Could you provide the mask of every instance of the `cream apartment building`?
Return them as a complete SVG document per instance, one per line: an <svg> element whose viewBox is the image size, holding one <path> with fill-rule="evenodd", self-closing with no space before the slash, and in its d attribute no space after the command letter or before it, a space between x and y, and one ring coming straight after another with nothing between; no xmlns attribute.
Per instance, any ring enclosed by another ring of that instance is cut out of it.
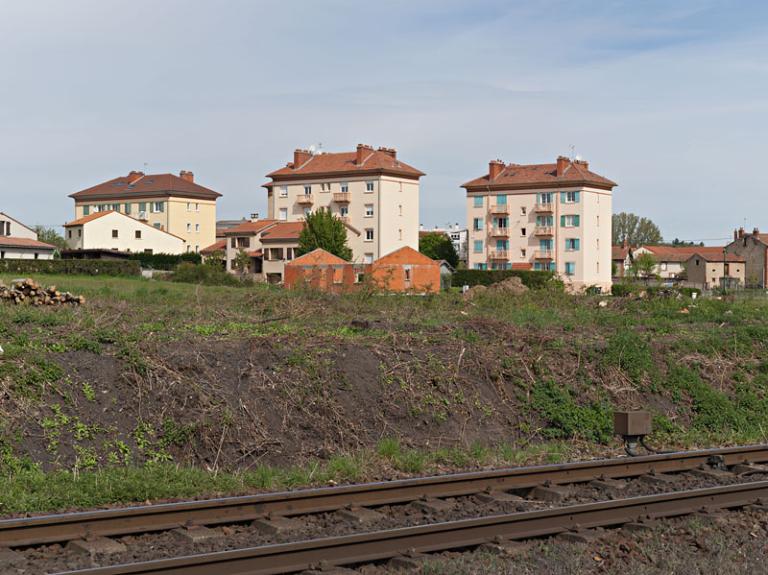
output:
<svg viewBox="0 0 768 575"><path fill-rule="evenodd" d="M406 246L418 249L419 215L419 182L424 173L399 160L395 149L373 147L360 144L354 152L330 153L295 150L293 162L267 175L273 180L264 186L268 191L268 218L284 222L302 221L306 214L319 208L325 208L344 220L350 229L356 230L362 239L359 243L350 237L354 262L369 263L386 254Z"/></svg>
<svg viewBox="0 0 768 575"><path fill-rule="evenodd" d="M55 250L54 246L38 241L38 235L34 230L0 211L0 259L53 259Z"/></svg>
<svg viewBox="0 0 768 575"><path fill-rule="evenodd" d="M612 255L611 247L612 191L617 184L591 171L587 161L560 156L555 163L527 165L506 164L498 160L490 161L488 174L463 184L467 195L467 218L469 231L468 264L469 269L527 269L555 271L570 289L577 290L592 286L598 287L603 291L610 291Z"/></svg>
<svg viewBox="0 0 768 575"><path fill-rule="evenodd" d="M91 214L65 224L65 238L70 250L108 250L124 252L143 253L181 254L187 251L185 241L181 238L117 211L105 211Z"/></svg>
<svg viewBox="0 0 768 575"><path fill-rule="evenodd" d="M97 213L109 211L118 212L184 239L186 251L197 252L216 242L216 200L222 195L194 182L194 173L182 170L178 176L171 174L147 174L133 170L126 176L116 178L70 195L75 201L75 220Z"/></svg>

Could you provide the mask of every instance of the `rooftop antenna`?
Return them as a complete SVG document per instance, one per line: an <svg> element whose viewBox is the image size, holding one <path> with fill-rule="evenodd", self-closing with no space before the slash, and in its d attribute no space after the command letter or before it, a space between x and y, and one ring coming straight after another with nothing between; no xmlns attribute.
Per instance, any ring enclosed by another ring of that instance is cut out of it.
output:
<svg viewBox="0 0 768 575"><path fill-rule="evenodd" d="M145 174L148 173L148 164L149 163L145 162L143 164Z"/></svg>
<svg viewBox="0 0 768 575"><path fill-rule="evenodd" d="M571 160L574 160L576 156L575 155L575 145L571 144L570 146L571 154Z"/></svg>
<svg viewBox="0 0 768 575"><path fill-rule="evenodd" d="M323 152L322 146L323 146L322 142L318 142L317 146L318 154L322 154Z"/></svg>

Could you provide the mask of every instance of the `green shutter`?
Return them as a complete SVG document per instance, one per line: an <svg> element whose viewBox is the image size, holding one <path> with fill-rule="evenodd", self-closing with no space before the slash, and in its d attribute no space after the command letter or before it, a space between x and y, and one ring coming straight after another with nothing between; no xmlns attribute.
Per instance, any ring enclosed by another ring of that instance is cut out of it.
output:
<svg viewBox="0 0 768 575"><path fill-rule="evenodd" d="M84 205L83 208L83 214L84 216L88 216L90 213L90 206L88 205Z"/></svg>
<svg viewBox="0 0 768 575"><path fill-rule="evenodd" d="M140 204L139 202L139 211L146 212L146 204L145 202L141 202Z"/></svg>
<svg viewBox="0 0 768 575"><path fill-rule="evenodd" d="M561 192L560 194L561 204L565 204L566 202L566 192Z"/></svg>
<svg viewBox="0 0 768 575"><path fill-rule="evenodd" d="M563 215L561 215L561 221L560 223L561 227L565 227L565 216Z"/></svg>
<svg viewBox="0 0 768 575"><path fill-rule="evenodd" d="M580 216L578 215L574 215L573 217L574 227L579 227L580 220Z"/></svg>
<svg viewBox="0 0 768 575"><path fill-rule="evenodd" d="M576 238L574 241L574 249L575 251L579 251L580 247L580 239Z"/></svg>
<svg viewBox="0 0 768 575"><path fill-rule="evenodd" d="M580 199L580 193L581 192L578 191L574 192L574 201L575 203L579 203Z"/></svg>

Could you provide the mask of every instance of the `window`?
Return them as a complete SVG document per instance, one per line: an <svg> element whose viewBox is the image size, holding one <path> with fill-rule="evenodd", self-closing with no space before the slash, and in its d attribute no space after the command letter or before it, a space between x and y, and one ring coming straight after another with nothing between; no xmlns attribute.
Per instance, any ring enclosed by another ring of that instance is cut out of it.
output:
<svg viewBox="0 0 768 575"><path fill-rule="evenodd" d="M188 245L186 247L186 252L189 253L190 253L191 249L191 247L192 246Z"/></svg>
<svg viewBox="0 0 768 575"><path fill-rule="evenodd" d="M553 240L551 239L540 239L539 244L539 249L542 251L551 251L553 248Z"/></svg>
<svg viewBox="0 0 768 575"><path fill-rule="evenodd" d="M120 204L113 204L112 206L112 210L118 212L120 212Z"/></svg>
<svg viewBox="0 0 768 575"><path fill-rule="evenodd" d="M579 203L579 191L569 191L567 192L561 192L561 203L566 204Z"/></svg>
<svg viewBox="0 0 768 575"><path fill-rule="evenodd" d="M373 254L371 253L365 253L364 256L364 263L369 264L373 263Z"/></svg>
<svg viewBox="0 0 768 575"><path fill-rule="evenodd" d="M142 238L142 234L141 230L136 230L135 233L135 239L140 239Z"/></svg>
<svg viewBox="0 0 768 575"><path fill-rule="evenodd" d="M487 264L485 263L475 263L474 265L474 269L479 270L487 270Z"/></svg>
<svg viewBox="0 0 768 575"><path fill-rule="evenodd" d="M305 207L303 208L303 212L304 218L312 213L312 209L309 207Z"/></svg>
<svg viewBox="0 0 768 575"><path fill-rule="evenodd" d="M663 271L667 271L667 262L662 262L660 265L660 269ZM697 266L698 264L698 259L697 261Z"/></svg>
<svg viewBox="0 0 768 575"><path fill-rule="evenodd" d="M484 201L483 203L484 198L481 196L474 196L473 201L473 206L476 208L482 208Z"/></svg>
<svg viewBox="0 0 768 575"><path fill-rule="evenodd" d="M199 245L196 245L195 248L195 253L199 253Z"/></svg>
<svg viewBox="0 0 768 575"><path fill-rule="evenodd" d="M508 226L508 218L506 217L497 217L495 226L502 229L506 229Z"/></svg>
<svg viewBox="0 0 768 575"><path fill-rule="evenodd" d="M289 197L288 196L288 186L280 186L279 192L279 196L283 198Z"/></svg>
<svg viewBox="0 0 768 575"><path fill-rule="evenodd" d="M373 241L374 237L374 230L371 228L367 228L365 231L365 240L368 241Z"/></svg>
<svg viewBox="0 0 768 575"><path fill-rule="evenodd" d="M596 224L598 228L600 224L600 217L598 214L596 217ZM599 199L599 196L598 197Z"/></svg>
<svg viewBox="0 0 768 575"><path fill-rule="evenodd" d="M482 253L483 251L483 240L474 240L473 249L474 253Z"/></svg>
<svg viewBox="0 0 768 575"><path fill-rule="evenodd" d="M521 228L521 236L524 237L527 235L527 229L525 228Z"/></svg>
<svg viewBox="0 0 768 575"><path fill-rule="evenodd" d="M348 193L349 191L349 186L348 182L343 182L340 184L341 188L341 193Z"/></svg>
<svg viewBox="0 0 768 575"><path fill-rule="evenodd" d="M374 190L374 182L372 181L367 181L366 184L366 192L373 192Z"/></svg>
<svg viewBox="0 0 768 575"><path fill-rule="evenodd" d="M282 221L286 221L287 219L288 214L287 212L287 208L280 208L279 210L279 214L278 219Z"/></svg>
<svg viewBox="0 0 768 575"><path fill-rule="evenodd" d="M79 228L77 231L78 238L81 238L82 236L82 228Z"/></svg>
<svg viewBox="0 0 768 575"><path fill-rule="evenodd" d="M192 204L193 203L189 202L187 204L187 210L188 212L192 211Z"/></svg>
<svg viewBox="0 0 768 575"><path fill-rule="evenodd" d="M565 250L568 251L579 251L579 239L577 238L566 238L565 243Z"/></svg>
<svg viewBox="0 0 768 575"><path fill-rule="evenodd" d="M68 230L67 235L68 233L68 238L71 239L72 237L72 231L70 230Z"/></svg>
<svg viewBox="0 0 768 575"><path fill-rule="evenodd" d="M341 206L339 210L339 213L341 217L347 217L348 215L348 206Z"/></svg>
<svg viewBox="0 0 768 575"><path fill-rule="evenodd" d="M575 262L565 262L565 274L569 276L571 276L575 274L576 266Z"/></svg>
<svg viewBox="0 0 768 575"><path fill-rule="evenodd" d="M4 251L0 251L0 259L5 259L5 254L7 253Z"/></svg>
<svg viewBox="0 0 768 575"><path fill-rule="evenodd" d="M522 206L520 210L521 210L521 215L525 216L526 214L527 216L527 208L526 206Z"/></svg>
<svg viewBox="0 0 768 575"><path fill-rule="evenodd" d="M37 253L34 254L34 258L35 260L39 259L39 254Z"/></svg>
<svg viewBox="0 0 768 575"><path fill-rule="evenodd" d="M83 216L88 216L90 213L90 206L88 205L84 205L83 208Z"/></svg>
<svg viewBox="0 0 768 575"><path fill-rule="evenodd" d="M195 211L198 212L199 212L199 203L195 203Z"/></svg>
<svg viewBox="0 0 768 575"><path fill-rule="evenodd" d="M553 200L553 193L551 192L545 192L543 193L539 193L538 196L538 203L541 204L551 204Z"/></svg>
<svg viewBox="0 0 768 575"><path fill-rule="evenodd" d="M403 238L402 229L399 229L398 231L399 239L401 242Z"/></svg>
<svg viewBox="0 0 768 575"><path fill-rule="evenodd" d="M373 217L374 213L374 205L372 204L365 204L365 217Z"/></svg>
<svg viewBox="0 0 768 575"><path fill-rule="evenodd" d="M536 225L540 227L547 227L553 225L553 216L550 215L546 216L536 216Z"/></svg>
<svg viewBox="0 0 768 575"><path fill-rule="evenodd" d="M159 223L154 223L153 226L154 227L157 229L161 229L161 224Z"/></svg>
<svg viewBox="0 0 768 575"><path fill-rule="evenodd" d="M410 284L411 280L411 270L410 266L404 266L404 279L406 284Z"/></svg>
<svg viewBox="0 0 768 575"><path fill-rule="evenodd" d="M160 213L164 212L164 202L152 202L151 205L151 211L154 213Z"/></svg>
<svg viewBox="0 0 768 575"><path fill-rule="evenodd" d="M112 231L112 238L118 238L118 230L114 229Z"/></svg>
<svg viewBox="0 0 768 575"><path fill-rule="evenodd" d="M362 283L364 280L364 273L358 272L355 275L355 283Z"/></svg>
<svg viewBox="0 0 768 575"><path fill-rule="evenodd" d="M192 227L191 223L187 223L186 228L187 229L187 233L190 233L192 228Z"/></svg>
<svg viewBox="0 0 768 575"><path fill-rule="evenodd" d="M198 233L200 232L200 224L195 224L195 232Z"/></svg>
<svg viewBox="0 0 768 575"><path fill-rule="evenodd" d="M520 251L520 255L521 259L527 258L526 257L526 249L524 248L523 247Z"/></svg>
<svg viewBox="0 0 768 575"><path fill-rule="evenodd" d="M125 203L124 206L124 212L126 215L130 215L131 213L131 204L129 203Z"/></svg>
<svg viewBox="0 0 768 575"><path fill-rule="evenodd" d="M476 231L482 231L483 229L483 218L474 218L473 221L473 230Z"/></svg>
<svg viewBox="0 0 768 575"><path fill-rule="evenodd" d="M497 196L496 197L496 205L502 206L503 205L507 205L507 195L499 195Z"/></svg>
<svg viewBox="0 0 768 575"><path fill-rule="evenodd" d="M579 215L561 215L561 227L579 227L579 222L580 218Z"/></svg>
<svg viewBox="0 0 768 575"><path fill-rule="evenodd" d="M508 247L508 240L504 239L497 239L496 246L496 250L499 251L507 251Z"/></svg>
<svg viewBox="0 0 768 575"><path fill-rule="evenodd" d="M231 240L231 248L236 248L237 246L236 242L236 238L233 237Z"/></svg>
<svg viewBox="0 0 768 575"><path fill-rule="evenodd" d="M305 185L304 188L304 194L307 195L311 195L312 191L312 189L311 185Z"/></svg>
<svg viewBox="0 0 768 575"><path fill-rule="evenodd" d="M403 215L402 204L399 204L398 206L399 216L401 216Z"/></svg>
<svg viewBox="0 0 768 575"><path fill-rule="evenodd" d="M146 203L142 202L140 203L139 204L139 211L142 212L146 212Z"/></svg>

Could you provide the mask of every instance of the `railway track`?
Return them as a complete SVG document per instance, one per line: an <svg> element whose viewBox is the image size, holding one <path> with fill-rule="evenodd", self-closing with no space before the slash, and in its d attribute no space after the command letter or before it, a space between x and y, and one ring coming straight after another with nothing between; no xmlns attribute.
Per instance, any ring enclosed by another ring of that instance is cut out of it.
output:
<svg viewBox="0 0 768 575"><path fill-rule="evenodd" d="M730 467L768 462L768 445L750 446L669 453L647 456L454 474L394 481L195 501L0 520L0 548L24 547L102 537L154 532L192 526L212 526L275 517L287 517L334 511L350 507L362 508L476 494L501 492L600 480L629 478L650 474L662 474L682 472L704 467Z"/></svg>
<svg viewBox="0 0 768 575"><path fill-rule="evenodd" d="M768 480L753 483L684 491L529 512L502 515L337 537L175 558L67 572L71 575L200 575L212 573L227 575L270 575L301 572L305 570L358 564L383 560L397 556L408 550L415 554L467 548L485 543L553 535L572 530L617 526L641 520L679 516L704 510L709 511L742 507L768 500Z"/></svg>

